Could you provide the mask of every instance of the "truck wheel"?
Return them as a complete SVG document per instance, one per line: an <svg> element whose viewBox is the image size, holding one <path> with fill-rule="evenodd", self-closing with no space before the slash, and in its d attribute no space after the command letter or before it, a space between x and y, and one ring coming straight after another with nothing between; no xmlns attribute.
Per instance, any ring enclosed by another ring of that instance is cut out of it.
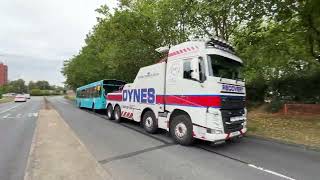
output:
<svg viewBox="0 0 320 180"><path fill-rule="evenodd" d="M118 123L122 122L121 121L121 110L119 106L117 106L119 105L115 106L114 111L114 121Z"/></svg>
<svg viewBox="0 0 320 180"><path fill-rule="evenodd" d="M109 104L107 107L107 112L106 110L107 114L107 119L112 120L114 118L114 114L113 110L112 105Z"/></svg>
<svg viewBox="0 0 320 180"><path fill-rule="evenodd" d="M193 143L194 139L192 134L193 128L190 118L186 115L183 114L175 116L170 124L170 131L171 135L177 143L181 144L182 145L190 145Z"/></svg>
<svg viewBox="0 0 320 180"><path fill-rule="evenodd" d="M148 111L146 112L145 112L143 116L142 121L143 128L144 128L146 132L153 134L158 130L158 123L156 118L153 112L152 111Z"/></svg>

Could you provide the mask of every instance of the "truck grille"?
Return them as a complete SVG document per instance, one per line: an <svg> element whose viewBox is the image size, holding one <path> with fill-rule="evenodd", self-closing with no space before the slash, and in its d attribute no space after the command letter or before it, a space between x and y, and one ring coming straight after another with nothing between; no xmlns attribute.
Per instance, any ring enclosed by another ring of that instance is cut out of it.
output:
<svg viewBox="0 0 320 180"><path fill-rule="evenodd" d="M244 120L233 122L230 121L231 116L232 117L241 116L245 113L244 110L245 109L238 109L226 110L220 109L224 126L224 129L225 133L229 133L241 130L243 127L242 122L243 124Z"/></svg>
<svg viewBox="0 0 320 180"><path fill-rule="evenodd" d="M245 106L245 97L243 96L222 96L221 99L221 109L243 109Z"/></svg>

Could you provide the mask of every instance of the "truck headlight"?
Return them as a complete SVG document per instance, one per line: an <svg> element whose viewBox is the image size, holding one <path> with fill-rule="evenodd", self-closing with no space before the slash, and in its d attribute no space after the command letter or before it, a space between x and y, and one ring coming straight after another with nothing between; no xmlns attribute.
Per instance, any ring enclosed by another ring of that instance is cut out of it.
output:
<svg viewBox="0 0 320 180"><path fill-rule="evenodd" d="M211 129L207 128L207 133L214 134L223 134L223 131L218 129Z"/></svg>
<svg viewBox="0 0 320 180"><path fill-rule="evenodd" d="M247 125L247 121L244 121L243 124L244 129Z"/></svg>

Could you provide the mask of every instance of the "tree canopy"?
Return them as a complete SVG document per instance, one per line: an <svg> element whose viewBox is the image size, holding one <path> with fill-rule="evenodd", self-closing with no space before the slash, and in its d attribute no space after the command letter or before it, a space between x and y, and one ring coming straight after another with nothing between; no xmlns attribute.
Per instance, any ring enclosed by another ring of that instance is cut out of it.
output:
<svg viewBox="0 0 320 180"><path fill-rule="evenodd" d="M246 80L248 92L248 98L254 100L262 100L266 98L285 98L296 101L319 101L320 95L320 11L320 2L316 0L299 0L295 1L287 0L280 1L274 0L186 0L119 0L119 7L111 11L106 5L100 6L96 11L101 15L97 18L98 22L88 34L85 40L85 45L76 55L65 61L62 72L66 77L66 84L74 89L85 84L102 79L119 79L132 82L139 68L153 63L162 56L155 51L156 48L166 45L172 45L183 42L195 36L205 37L218 36L227 40L235 46L238 55L243 59L245 64L244 73Z"/></svg>
<svg viewBox="0 0 320 180"><path fill-rule="evenodd" d="M5 93L16 93L20 94L21 93L32 93L30 92L34 89L41 90L47 90L58 91L60 92L64 90L64 88L62 87L57 86L53 85L50 85L48 81L43 80L39 81L30 81L27 86L26 83L23 79L19 79L17 80L11 81L7 84L2 86L0 86L0 94Z"/></svg>

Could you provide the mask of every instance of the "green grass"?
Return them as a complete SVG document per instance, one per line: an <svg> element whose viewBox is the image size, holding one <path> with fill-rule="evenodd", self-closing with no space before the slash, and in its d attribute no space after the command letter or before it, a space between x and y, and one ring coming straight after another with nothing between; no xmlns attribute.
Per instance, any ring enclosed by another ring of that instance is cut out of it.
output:
<svg viewBox="0 0 320 180"><path fill-rule="evenodd" d="M74 101L76 98L75 96L65 95L64 98L70 100Z"/></svg>
<svg viewBox="0 0 320 180"><path fill-rule="evenodd" d="M320 148L320 115L289 115L275 114L258 112L254 112L250 111L248 115L248 134L263 137L279 140L291 143L300 144Z"/></svg>
<svg viewBox="0 0 320 180"><path fill-rule="evenodd" d="M10 102L14 100L14 97L4 97L0 99L0 103L5 103Z"/></svg>

